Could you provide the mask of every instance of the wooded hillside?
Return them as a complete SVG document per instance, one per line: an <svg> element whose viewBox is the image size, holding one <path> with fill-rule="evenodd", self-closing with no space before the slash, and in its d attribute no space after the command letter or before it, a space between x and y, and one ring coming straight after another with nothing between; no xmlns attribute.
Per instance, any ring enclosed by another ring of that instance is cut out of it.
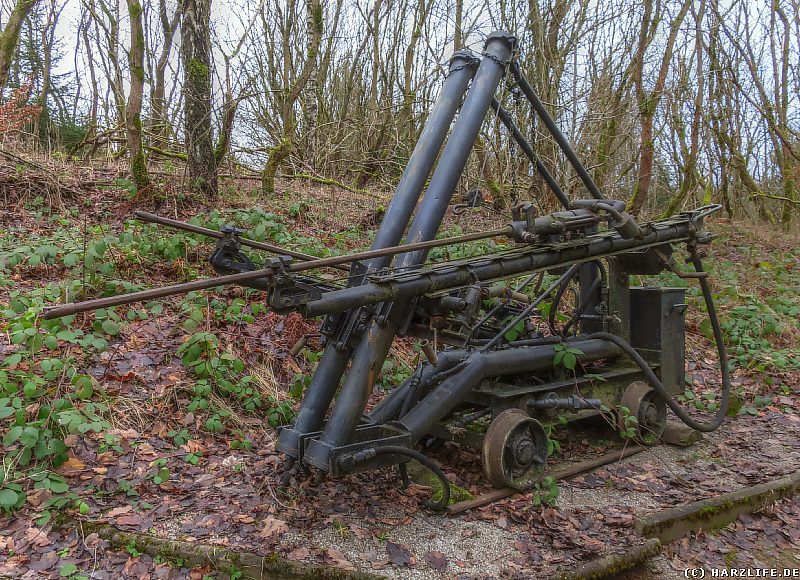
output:
<svg viewBox="0 0 800 580"><path fill-rule="evenodd" d="M16 0L1 10L0 87L3 96L0 131L3 147L20 146L80 159L128 157L132 180L140 193L152 183L148 170L167 161L187 166L183 185L206 197L218 195L217 175L249 169L258 173L264 195L273 195L276 174L299 174L337 181L356 188L387 186L397 180L437 93L452 51L465 47L480 51L484 34L499 27L516 34L522 69L609 197L630 200L631 209L655 215L711 201L722 203L731 216L789 224L798 207L800 14L797 0L779 0L768 3L662 0L597 2L568 0L491 3L459 0L312 0L251 3L234 0L134 1ZM529 196L543 184L498 123L486 122L463 187L485 189L498 207ZM509 84L502 98L550 171L563 183L576 183L575 176Z"/></svg>

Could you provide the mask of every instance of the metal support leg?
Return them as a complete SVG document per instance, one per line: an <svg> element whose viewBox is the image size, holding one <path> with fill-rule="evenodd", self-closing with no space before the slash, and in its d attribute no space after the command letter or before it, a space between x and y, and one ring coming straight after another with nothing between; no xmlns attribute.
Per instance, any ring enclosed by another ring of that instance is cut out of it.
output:
<svg viewBox="0 0 800 580"><path fill-rule="evenodd" d="M433 239L437 233L456 185L465 165L498 85L505 72L504 65L510 57L516 39L505 33L496 32L487 37L484 55L452 131L406 239L406 244ZM373 320L368 331L357 348L345 383L334 405L330 418L320 438L310 442L303 460L319 468L328 471L330 450L349 442L365 409L366 403L397 331L397 325L391 321L385 321L383 325ZM401 267L425 262L426 251L400 255L397 265ZM411 302L403 300L394 305L400 313L406 312Z"/></svg>
<svg viewBox="0 0 800 580"><path fill-rule="evenodd" d="M478 60L471 51L459 51L450 59L450 72L406 167L385 215L372 243L371 250L398 245L405 231L420 195L471 79L477 70ZM330 345L326 349L304 398L294 425L281 431L276 448L291 457L299 457L303 450L298 448L298 441L302 435L319 430L321 426L352 353L349 348ZM390 263L390 256L372 259L365 264L371 270L382 268ZM357 311L348 312L348 316L358 315Z"/></svg>

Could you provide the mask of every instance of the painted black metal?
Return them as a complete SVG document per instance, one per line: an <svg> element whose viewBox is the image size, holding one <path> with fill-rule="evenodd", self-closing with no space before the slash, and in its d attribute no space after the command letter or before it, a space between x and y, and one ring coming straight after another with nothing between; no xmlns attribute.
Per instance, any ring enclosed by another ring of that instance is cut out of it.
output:
<svg viewBox="0 0 800 580"><path fill-rule="evenodd" d="M631 320L630 343L646 361L659 364L657 373L665 388L672 394L683 393L685 378L685 314L688 307L685 300L685 290L681 288L651 287L635 287L630 289L631 311L632 315Z"/></svg>
<svg viewBox="0 0 800 580"><path fill-rule="evenodd" d="M716 338L721 344L721 333L695 244L711 240L702 230L702 218L719 208L713 205L640 227L625 211L625 202L604 199L561 132L511 58L516 40L503 31L488 35L482 60L467 50L453 55L450 72L368 252L318 259L294 252L299 264L284 254L259 266L240 252L240 244L275 251L276 247L242 239L234 228L208 234L221 240L210 260L222 277L60 307L45 314L46 318L232 283L267 291L269 304L278 312L293 310L310 317L328 315L320 330L327 347L303 400L294 425L281 430L277 447L287 455L287 469L298 460L336 476L405 462L410 458L429 461L412 447L425 436L442 436L444 420L457 427L491 414L494 418L523 413L545 415L554 408L581 414L597 413L601 403L615 405L630 382L644 378L663 397L681 387L683 379L684 332L682 291L671 289L629 289L629 273L658 272L671 265L672 246L685 241L693 258ZM507 227L441 240L435 239L489 107L493 109L566 210L540 216L532 202L517 204ZM494 95L509 65L516 81L594 199L570 201ZM366 416L364 412L393 341L397 335L425 336L435 342L410 378L386 395ZM430 248L502 235L522 245L485 256L423 267ZM535 322L535 310L558 289L550 307L557 310L566 281L579 280L579 295L566 325L546 336ZM351 262L346 288L334 287L299 273L315 268L338 266ZM710 431L724 419L724 411L710 424L697 423L670 400L666 402L687 425ZM205 235L206 229L142 213L143 218ZM574 368L554 363L566 343L581 364ZM498 282L528 274L527 279L514 290ZM563 276L540 293L545 272ZM538 276L535 299L519 293ZM723 407L729 394L729 375L723 367ZM439 159L421 203L419 197L438 155ZM346 371L346 378L331 410L334 395ZM603 221L612 229L597 233ZM720 358L724 364L724 348L720 343ZM580 322L575 337L568 334ZM582 364L592 364L591 374Z"/></svg>
<svg viewBox="0 0 800 580"><path fill-rule="evenodd" d="M637 249L644 249L667 242L674 243L688 240L694 236L696 228L691 216L674 218L651 224L648 232L640 239L624 239L615 232L605 232L574 241L548 246L536 246L501 254L434 267L397 274L371 277L371 282L359 287L326 293L320 300L307 304L304 311L307 316L316 316L364 305L373 304L460 287L477 281L484 282L506 278L517 274L534 272L615 255Z"/></svg>
<svg viewBox="0 0 800 580"><path fill-rule="evenodd" d="M562 151L593 198L600 200L605 199L579 159L568 141L543 104L534 90L522 74L519 65L516 61L511 63L510 71L522 92L529 101L537 114Z"/></svg>
<svg viewBox="0 0 800 580"><path fill-rule="evenodd" d="M497 87L505 72L499 63L509 59L516 39L507 33L496 32L487 36L483 56L490 56L481 61L452 130L419 208L406 236L406 243L421 242L435 238L458 180L462 172ZM304 461L326 471L330 468L330 453L349 440L361 417L374 384L398 329L397 320L406 318L412 296L408 295L393 304L394 318L372 319L366 333L362 338L352 357L350 370L333 406L330 417L320 437L311 441L304 455ZM427 255L426 250L398 256L396 266L405 267L422 263Z"/></svg>
<svg viewBox="0 0 800 580"><path fill-rule="evenodd" d="M551 191L566 210L570 207L570 203L569 199L563 191L558 183L536 154L533 148L513 121L510 114L504 109L498 99L494 98L491 104L492 108L496 113L498 117L536 169Z"/></svg>
<svg viewBox="0 0 800 580"><path fill-rule="evenodd" d="M463 369L440 383L409 412L399 420L400 424L412 434L412 438L416 441L429 432L433 426L448 414L460 403L484 380L503 376L532 373L552 368L555 351L554 345L540 345L540 346L509 348L501 350L484 352L475 351L466 356ZM621 354L621 350L614 345L602 340L578 341L570 344L584 353L577 357L583 362L601 359L612 358Z"/></svg>
<svg viewBox="0 0 800 580"><path fill-rule="evenodd" d="M461 51L454 54L449 63L450 71L396 189L395 193L372 243L371 249L378 249L397 245L406 229L422 190L468 86L476 71L479 60L469 51ZM301 435L319 430L352 353L345 340L331 341L327 346L307 390L294 424L282 430L276 448L292 457L298 457L302 450L298 448ZM365 265L368 270L374 270L388 265L392 258L388 255L367 260ZM347 315L350 319L361 316L361 310L357 307ZM352 326L353 320L342 320L340 324L345 327Z"/></svg>

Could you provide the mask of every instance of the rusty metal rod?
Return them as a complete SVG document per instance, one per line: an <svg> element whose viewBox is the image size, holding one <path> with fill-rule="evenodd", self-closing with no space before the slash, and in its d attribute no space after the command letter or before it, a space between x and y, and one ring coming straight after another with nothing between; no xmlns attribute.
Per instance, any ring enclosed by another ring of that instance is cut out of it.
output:
<svg viewBox="0 0 800 580"><path fill-rule="evenodd" d="M83 312L125 304L144 301L226 285L269 277L275 274L275 268L269 267L262 269L205 279L163 287L90 300L77 303L70 303L60 306L45 309L44 318L49 320ZM330 267L376 257L400 254L494 237L512 235L512 226L506 226L497 229L458 236L360 252L343 256L335 256L291 264L286 269L291 272L299 272L319 268Z"/></svg>
<svg viewBox="0 0 800 580"><path fill-rule="evenodd" d="M133 213L139 220L157 224L219 239L224 238L224 233L200 226L156 215L145 211L138 210ZM319 259L315 256L291 250L277 246L244 238L239 238L239 242L243 245L257 249L267 251L281 255L287 255L305 261L311 261ZM349 268L342 266L333 266L339 269L349 272Z"/></svg>

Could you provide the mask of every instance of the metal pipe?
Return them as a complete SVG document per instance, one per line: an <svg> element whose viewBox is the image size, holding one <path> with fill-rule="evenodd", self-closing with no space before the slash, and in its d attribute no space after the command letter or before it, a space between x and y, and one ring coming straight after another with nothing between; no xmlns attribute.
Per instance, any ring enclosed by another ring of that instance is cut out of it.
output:
<svg viewBox="0 0 800 580"><path fill-rule="evenodd" d="M494 377L532 373L552 368L555 354L554 344L533 347L508 349L486 352L474 352L467 357L464 369L445 380L435 388L404 416L399 421L412 435L413 440L417 441L424 436L440 421L445 417L483 380ZM583 362L618 356L622 352L620 348L608 341L596 339L570 342L584 354L578 355L578 359Z"/></svg>
<svg viewBox="0 0 800 580"><path fill-rule="evenodd" d="M597 314L596 310L602 303L602 290L600 282L600 265L592 261L581 266L578 276L579 292L579 306L583 314ZM583 318L580 322L580 328L582 333L586 334L598 331L603 330L603 321L599 319Z"/></svg>
<svg viewBox="0 0 800 580"><path fill-rule="evenodd" d="M520 88L535 110L547 129L551 134L589 192L596 199L605 199L579 159L570 144L541 101L536 93L522 74L518 62L514 61L511 65L510 70Z"/></svg>
<svg viewBox="0 0 800 580"><path fill-rule="evenodd" d="M435 238L458 180L462 172L484 119L492 98L505 71L503 64L510 58L515 39L506 33L494 32L487 37L482 59L426 192L406 237L406 248L410 251L415 244ZM394 304L394 310L399 316L380 322L373 320L355 351L347 378L334 404L330 417L320 438L310 441L304 460L318 468L328 471L330 450L349 441L363 413L370 394L398 328L396 321L410 308L410 298ZM427 253L427 248L404 254L395 265L399 267L412 266L423 262Z"/></svg>
<svg viewBox="0 0 800 580"><path fill-rule="evenodd" d="M262 269L198 280L180 284L75 303L71 303L45 310L44 319L51 319L96 309L149 300L211 288L218 286L240 283L271 277L277 272L274 266ZM369 250L348 255L316 259L288 265L285 269L291 272L299 272L358 261L365 259L405 253L411 250L427 249L500 236L510 236L514 229L509 226L483 232L477 232L454 237L421 242L414 244Z"/></svg>
<svg viewBox="0 0 800 580"><path fill-rule="evenodd" d="M507 333L514 328L514 326L530 314L541 302L561 285L565 281L571 279L575 272L580 266L576 264L572 266L561 276L516 316L498 333L485 345L481 347L480 352L488 351L504 338Z"/></svg>
<svg viewBox="0 0 800 580"><path fill-rule="evenodd" d="M694 236L696 230L688 217L685 222L651 225L652 230L641 239L624 239L615 232L599 234L586 238L585 243L559 246L554 248L535 247L521 252L485 258L485 262L466 264L447 264L446 269L431 268L419 271L416 277L403 280L388 280L384 282L373 282L360 287L328 292L319 299L305 305L304 314L310 317L341 311L357 306L361 306L460 287L465 285L505 278L522 273L533 273L558 266L567 266L630 251L635 248L644 249L668 242L678 242L688 240Z"/></svg>
<svg viewBox="0 0 800 580"><path fill-rule="evenodd" d="M425 184L469 83L477 70L478 59L469 50L456 52L449 61L449 71L435 104L427 120L371 245L371 251L394 246L400 242ZM353 351L346 345L335 345L331 343L327 347L307 389L293 425L281 431L276 448L291 457L298 457L302 450L297 448L301 435L319 430ZM389 265L392 253L380 253L367 258L365 264L369 270L376 270ZM348 313L348 317L359 316L358 309Z"/></svg>
<svg viewBox="0 0 800 580"><path fill-rule="evenodd" d="M226 237L222 232L189 223L176 220L156 215L145 211L138 210L133 213L139 220L147 222L153 223L219 239ZM311 261L319 259L317 256L310 255L265 243L245 238L239 238L239 244L246 246L267 251L281 255L287 255L305 261ZM335 268L349 272L349 268L342 266L332 266Z"/></svg>
<svg viewBox="0 0 800 580"><path fill-rule="evenodd" d="M455 188L461 176L500 81L506 72L503 64L509 60L516 41L515 37L505 32L496 31L487 36L482 60L444 150L412 224L406 237L406 244L434 239L442 221ZM427 252L423 250L398 258L398 266L406 266L424 263Z"/></svg>
<svg viewBox="0 0 800 580"><path fill-rule="evenodd" d="M371 249L385 248L399 244L406 229L425 183L429 175L469 83L475 74L479 60L471 50L462 50L453 54L449 63L449 72L436 103L427 120L411 156L404 170L394 194L372 243ZM388 265L388 256L380 256L368 265L374 270Z"/></svg>
<svg viewBox="0 0 800 580"><path fill-rule="evenodd" d="M510 114L501 105L497 98L493 98L491 105L500 120L511 134L516 142L536 168L537 172L541 175L548 187L565 209L569 209L570 203L568 198L554 178L538 157L530 144L513 121Z"/></svg>

